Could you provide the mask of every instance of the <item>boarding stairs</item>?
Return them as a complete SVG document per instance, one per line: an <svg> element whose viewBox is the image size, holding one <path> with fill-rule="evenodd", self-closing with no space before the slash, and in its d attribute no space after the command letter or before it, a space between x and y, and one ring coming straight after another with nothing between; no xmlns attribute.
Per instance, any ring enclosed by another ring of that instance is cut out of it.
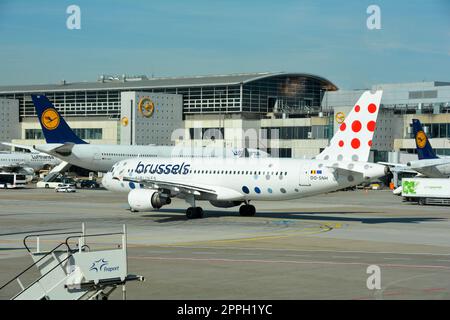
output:
<svg viewBox="0 0 450 320"><path fill-rule="evenodd" d="M61 174L62 174L68 170L71 166L72 165L67 162L63 161L58 165L53 168L45 177L43 180L45 182L53 182L57 179L60 178Z"/></svg>
<svg viewBox="0 0 450 320"><path fill-rule="evenodd" d="M31 256L34 262L28 267L0 288L1 291L15 283L19 285L20 291L11 298L11 300L86 300L101 299L106 300L109 296L118 286L122 285L122 298L126 300L126 283L130 281L144 281L144 277L136 275L128 274L127 259L127 239L126 226L123 227L123 232L118 233L86 234L84 224L81 232L35 234L26 236L23 241L25 247ZM122 241L112 247L111 240L108 240L109 249L91 250L86 241L101 237L109 239L120 236ZM45 241L45 237L52 237L66 235L66 239L50 250L41 251L40 247ZM36 268L39 273L38 278L26 284L20 279L30 278L30 273L36 273ZM31 239L35 239L36 246L34 252L30 246Z"/></svg>

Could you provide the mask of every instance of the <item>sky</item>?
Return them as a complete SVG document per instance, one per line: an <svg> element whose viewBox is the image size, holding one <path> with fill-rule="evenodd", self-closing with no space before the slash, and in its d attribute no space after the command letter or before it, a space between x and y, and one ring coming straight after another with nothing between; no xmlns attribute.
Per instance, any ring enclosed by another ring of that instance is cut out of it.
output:
<svg viewBox="0 0 450 320"><path fill-rule="evenodd" d="M0 0L0 85L60 83L63 79L69 82L96 81L100 74L144 75L158 77L259 72L305 72L325 77L342 89L359 89L382 83L435 81L450 81L450 0L410 1L353 0L345 1L319 0L304 1L230 0L125 1L61 0L48 1ZM66 13L67 7L73 4L79 6L81 13L81 29L69 30L65 24L70 15ZM367 20L371 15L366 9L373 4L380 8L381 29L369 30Z"/></svg>

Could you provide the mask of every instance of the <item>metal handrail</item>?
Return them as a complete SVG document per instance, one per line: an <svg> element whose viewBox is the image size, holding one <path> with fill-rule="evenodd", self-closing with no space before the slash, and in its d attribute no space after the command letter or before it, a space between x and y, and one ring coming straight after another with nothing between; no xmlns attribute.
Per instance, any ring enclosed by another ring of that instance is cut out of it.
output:
<svg viewBox="0 0 450 320"><path fill-rule="evenodd" d="M44 255L38 260L36 261L20 273L5 284L1 287L0 286L0 290L1 290L8 285L25 273L32 268L32 267L36 265L45 258L51 254L61 246L66 244L67 243L63 242L61 243L53 249Z"/></svg>
<svg viewBox="0 0 450 320"><path fill-rule="evenodd" d="M98 234L87 235L75 236L67 237L65 243L69 250L72 251L73 251L68 243L70 239L76 238L80 239L78 238L96 237L112 235L125 235L125 233L123 232L118 232L114 233L110 233Z"/></svg>
<svg viewBox="0 0 450 320"><path fill-rule="evenodd" d="M27 290L36 283L38 282L46 276L51 272L58 267L64 262L69 259L73 255L70 253L68 253L68 255L66 258L62 260L56 265L52 268L46 273L37 279L12 298L13 299L17 298L19 296ZM64 244L63 242L62 244Z"/></svg>
<svg viewBox="0 0 450 320"><path fill-rule="evenodd" d="M10 280L7 283L0 287L0 291L1 290L11 283L17 279L49 255L51 254L64 244L70 249L67 244L66 242L63 242L59 244L54 248L48 252L39 259L32 264ZM32 234L24 237L23 242L24 246L29 253L31 253L31 251L26 242L28 238L33 237L41 236L54 235L68 234L83 233L81 232L62 232L60 233Z"/></svg>
<svg viewBox="0 0 450 320"><path fill-rule="evenodd" d="M28 252L31 253L31 251L26 243L27 239L31 237L45 236L54 235L63 235L74 234L79 233L77 234L82 234L81 230L76 232L68 232L52 233L34 234L28 235L24 237L23 242L24 245Z"/></svg>
<svg viewBox="0 0 450 320"><path fill-rule="evenodd" d="M34 281L26 287L22 289L22 291L15 295L12 299L15 299L27 290L32 286L37 283L64 262L68 260L73 255L72 252L77 251L70 247L69 242L70 239L78 238L96 237L112 235L125 235L125 232L107 233L101 234L85 235L80 232L63 232L59 233L35 234L26 236L23 240L23 243L26 249L30 253L32 253L26 242L28 238L42 236L68 234L82 234L78 236L73 236L67 237L65 241L59 244L36 261L1 287L0 286L0 290L1 290L8 285L17 279L45 258L50 255L59 248L64 245L66 246L67 250L68 256L43 275Z"/></svg>

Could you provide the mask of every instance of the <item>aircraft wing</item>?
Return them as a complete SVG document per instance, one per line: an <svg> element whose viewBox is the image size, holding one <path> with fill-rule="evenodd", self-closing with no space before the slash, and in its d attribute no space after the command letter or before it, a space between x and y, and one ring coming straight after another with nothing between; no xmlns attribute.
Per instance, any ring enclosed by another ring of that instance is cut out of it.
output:
<svg viewBox="0 0 450 320"><path fill-rule="evenodd" d="M411 169L423 169L430 168L442 165L449 165L450 163L450 159L446 158L438 158L436 159L428 159L412 161L409 162L408 165Z"/></svg>
<svg viewBox="0 0 450 320"><path fill-rule="evenodd" d="M58 155L66 156L70 155L75 144L71 143L66 143L62 144L58 143L49 143L51 144L34 145L35 149L41 152L54 155L58 158Z"/></svg>
<svg viewBox="0 0 450 320"><path fill-rule="evenodd" d="M358 171L345 168L337 166L328 166L326 167L331 168L335 170L338 174L343 175L363 175L363 172Z"/></svg>
<svg viewBox="0 0 450 320"><path fill-rule="evenodd" d="M28 150L32 153L36 153L37 151L32 146L26 145L17 144L6 142L2 142L0 143L6 146L15 147L23 149Z"/></svg>
<svg viewBox="0 0 450 320"><path fill-rule="evenodd" d="M218 192L215 190L198 186L194 184L185 184L177 182L162 181L156 180L143 179L139 179L127 177L123 177L122 181L127 181L141 184L152 189L168 189L177 193L192 194L198 196L202 194L206 194L216 196ZM121 180L115 177L114 179Z"/></svg>
<svg viewBox="0 0 450 320"><path fill-rule="evenodd" d="M406 165L398 163L380 162L377 163L380 164L390 167L389 168L391 172L413 173L417 173L417 171L413 170L409 167Z"/></svg>

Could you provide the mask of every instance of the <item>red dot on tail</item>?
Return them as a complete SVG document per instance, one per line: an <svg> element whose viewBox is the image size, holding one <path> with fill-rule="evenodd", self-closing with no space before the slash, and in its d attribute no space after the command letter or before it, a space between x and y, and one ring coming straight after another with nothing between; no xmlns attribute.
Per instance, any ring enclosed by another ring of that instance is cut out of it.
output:
<svg viewBox="0 0 450 320"><path fill-rule="evenodd" d="M352 148L357 149L360 147L360 140L356 138L354 138L351 142L351 144Z"/></svg>
<svg viewBox="0 0 450 320"><path fill-rule="evenodd" d="M346 124L344 123L343 122L340 126L340 130L343 131L346 129Z"/></svg>
<svg viewBox="0 0 450 320"><path fill-rule="evenodd" d="M369 140L368 144L371 148L372 144L372 140Z"/></svg>
<svg viewBox="0 0 450 320"><path fill-rule="evenodd" d="M358 112L360 111L360 106L358 105L355 106L355 111Z"/></svg>
<svg viewBox="0 0 450 320"><path fill-rule="evenodd" d="M374 132L376 127L376 122L374 121L369 121L367 125L367 129L372 132Z"/></svg>
<svg viewBox="0 0 450 320"><path fill-rule="evenodd" d="M369 103L368 110L371 114L372 113L376 112L377 108L375 104L371 103L370 105Z"/></svg>
<svg viewBox="0 0 450 320"><path fill-rule="evenodd" d="M344 146L344 143L341 139L339 142L339 146L342 147Z"/></svg>
<svg viewBox="0 0 450 320"><path fill-rule="evenodd" d="M359 132L361 130L362 126L360 121L356 120L352 123L352 130L355 132Z"/></svg>

